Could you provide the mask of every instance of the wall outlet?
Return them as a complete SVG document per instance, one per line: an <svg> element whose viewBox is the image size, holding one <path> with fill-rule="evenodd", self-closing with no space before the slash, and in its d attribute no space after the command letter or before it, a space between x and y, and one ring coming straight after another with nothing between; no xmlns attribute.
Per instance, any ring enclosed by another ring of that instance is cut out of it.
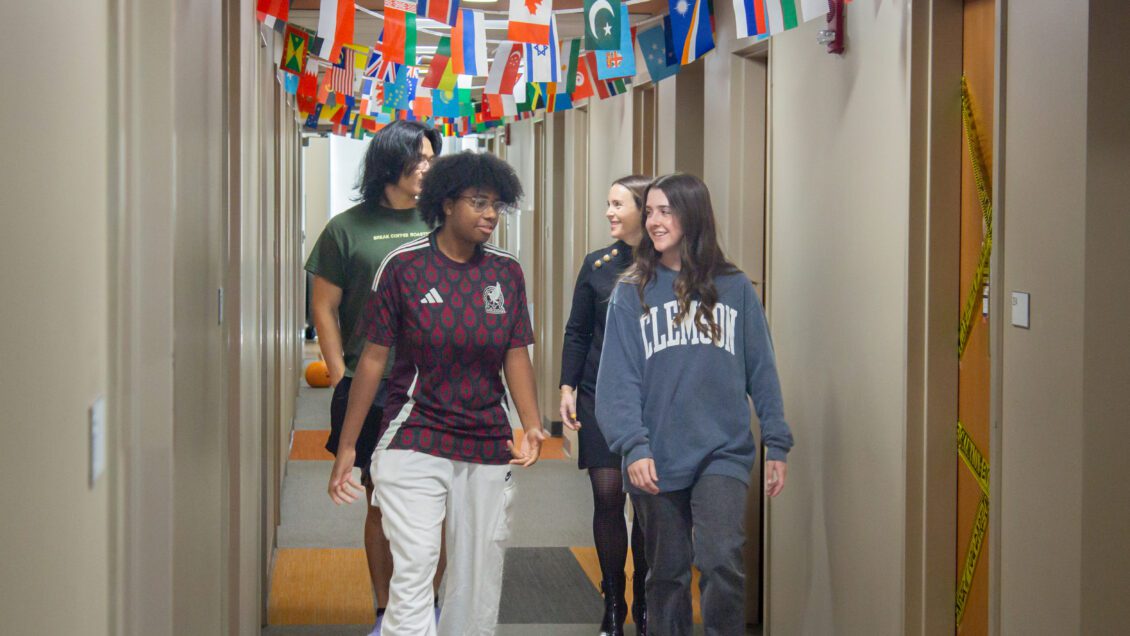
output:
<svg viewBox="0 0 1130 636"><path fill-rule="evenodd" d="M1012 291L1011 294L1011 325L1026 329L1030 328L1030 304L1029 293Z"/></svg>

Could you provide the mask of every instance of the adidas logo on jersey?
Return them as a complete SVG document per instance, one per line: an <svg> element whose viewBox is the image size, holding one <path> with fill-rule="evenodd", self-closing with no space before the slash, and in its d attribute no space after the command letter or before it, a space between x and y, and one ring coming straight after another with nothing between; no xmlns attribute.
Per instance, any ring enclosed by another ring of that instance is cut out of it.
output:
<svg viewBox="0 0 1130 636"><path fill-rule="evenodd" d="M444 302L438 291L433 287L425 295L420 302L423 304L439 304Z"/></svg>

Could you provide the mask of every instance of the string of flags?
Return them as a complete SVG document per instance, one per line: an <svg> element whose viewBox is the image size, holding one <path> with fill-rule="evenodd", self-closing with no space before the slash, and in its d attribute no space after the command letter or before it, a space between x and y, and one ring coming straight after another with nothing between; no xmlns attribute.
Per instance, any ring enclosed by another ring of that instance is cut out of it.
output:
<svg viewBox="0 0 1130 636"><path fill-rule="evenodd" d="M262 24L283 34L283 51L277 72L286 92L295 96L297 115L307 130L331 130L334 134L362 138L396 119L428 121L446 136L463 136L534 116L538 111L561 112L586 99L607 99L626 92L632 84L663 81L715 48L714 0L669 0L669 14L631 26L627 3L619 0L583 0L584 34L579 38L561 41L551 0L510 0L505 39L488 56L485 13L460 7L460 0L385 0L381 34L372 46L354 44L355 0L321 0L317 31L311 31L289 21L289 0L257 0L257 17ZM733 0L738 38L764 38L789 30L827 13L827 0ZM417 50L418 16L451 26L450 36L441 37L435 51L425 65ZM469 86L471 77L486 77L486 85L476 98Z"/></svg>

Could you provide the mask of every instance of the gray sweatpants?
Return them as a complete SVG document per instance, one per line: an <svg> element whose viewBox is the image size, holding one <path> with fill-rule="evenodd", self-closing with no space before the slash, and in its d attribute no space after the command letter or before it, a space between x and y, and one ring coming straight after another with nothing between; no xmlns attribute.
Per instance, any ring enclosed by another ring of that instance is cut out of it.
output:
<svg viewBox="0 0 1130 636"><path fill-rule="evenodd" d="M744 515L748 485L736 478L705 474L689 489L652 495L632 495L633 505L642 522L646 545L646 556L650 567L646 582L646 597L649 616L649 633L655 636L691 636L693 627L691 592L691 562L700 570L701 613L706 636L740 636L745 633L743 544L745 540Z"/></svg>

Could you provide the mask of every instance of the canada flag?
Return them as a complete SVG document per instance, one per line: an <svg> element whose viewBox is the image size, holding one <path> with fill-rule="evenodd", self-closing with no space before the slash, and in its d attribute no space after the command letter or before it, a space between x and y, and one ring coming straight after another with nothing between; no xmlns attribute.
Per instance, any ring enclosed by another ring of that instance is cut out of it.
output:
<svg viewBox="0 0 1130 636"><path fill-rule="evenodd" d="M510 41L546 45L550 43L550 19L552 15L552 0L510 0L508 33L506 38Z"/></svg>

